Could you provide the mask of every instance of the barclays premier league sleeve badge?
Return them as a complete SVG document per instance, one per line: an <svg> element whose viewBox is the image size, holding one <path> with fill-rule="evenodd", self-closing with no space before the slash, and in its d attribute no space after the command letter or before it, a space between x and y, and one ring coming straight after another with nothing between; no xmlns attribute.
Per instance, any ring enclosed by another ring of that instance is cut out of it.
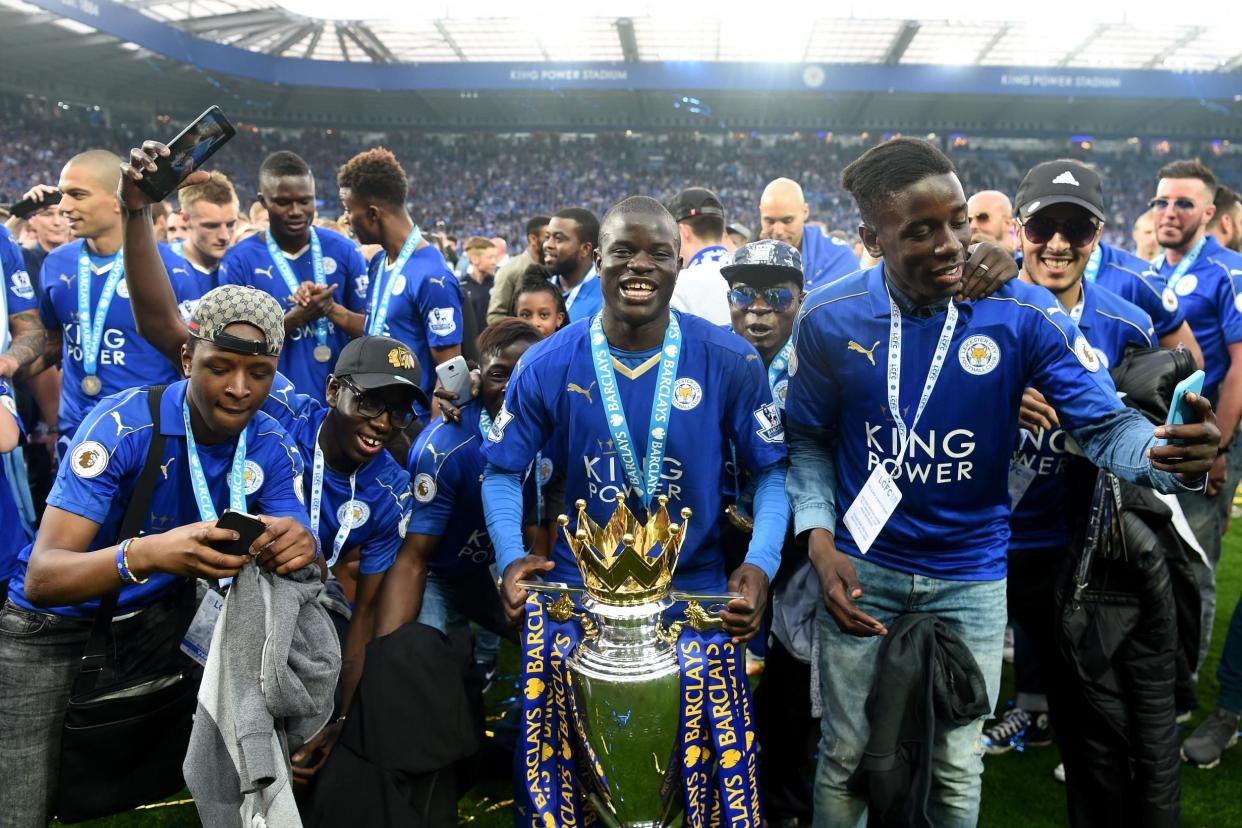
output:
<svg viewBox="0 0 1242 828"><path fill-rule="evenodd" d="M784 429L778 406L772 402L765 404L752 413L759 426L757 433L760 438L769 443L784 443Z"/></svg>

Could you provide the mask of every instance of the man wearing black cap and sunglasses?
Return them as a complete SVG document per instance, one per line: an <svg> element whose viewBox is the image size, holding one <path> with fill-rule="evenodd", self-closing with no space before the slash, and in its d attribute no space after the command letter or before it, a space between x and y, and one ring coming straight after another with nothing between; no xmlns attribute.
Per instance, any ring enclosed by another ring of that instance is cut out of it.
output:
<svg viewBox="0 0 1242 828"><path fill-rule="evenodd" d="M722 327L730 324L728 288L720 269L730 261L729 251L723 244L725 229L725 212L722 204L713 192L704 188L696 187L679 191L666 207L677 222L681 240L681 253L684 266L678 275L670 307L675 310L696 315Z"/></svg>
<svg viewBox="0 0 1242 828"><path fill-rule="evenodd" d="M1017 701L998 723L984 731L984 749L989 753L1007 753L1021 739L1028 747L1051 743L1049 704L1043 680L1063 673L1055 648L1053 606L1055 583L1071 539L1071 518L1075 505L1070 501L1068 441L1055 412L1035 389L1027 389L1019 419L1021 427L1010 471L1009 587L1007 596L1010 621L1022 630L1016 641ZM1083 275L1095 257L1106 216L1100 176L1084 163L1066 160L1043 163L1029 171L1018 190L1018 242L1023 264L1022 281L1046 288L1056 297L1060 311L1070 316L1085 337L1093 356L1105 371L1117 363L1128 346L1151 347L1157 343L1149 314L1096 283L1088 283Z"/></svg>

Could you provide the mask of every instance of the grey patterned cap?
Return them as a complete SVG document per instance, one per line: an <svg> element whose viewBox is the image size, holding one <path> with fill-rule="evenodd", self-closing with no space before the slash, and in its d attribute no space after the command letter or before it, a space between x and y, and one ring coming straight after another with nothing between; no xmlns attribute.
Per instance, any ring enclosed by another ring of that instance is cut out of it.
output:
<svg viewBox="0 0 1242 828"><path fill-rule="evenodd" d="M225 349L245 354L279 356L284 340L284 313L277 300L265 292L252 287L237 285L224 285L210 291L197 303L188 326L191 335ZM266 341L260 342L225 333L225 327L235 323L245 323L256 327L262 332Z"/></svg>
<svg viewBox="0 0 1242 828"><path fill-rule="evenodd" d="M731 264L721 267L721 274L731 283L737 280L757 281L763 283L790 281L800 285L804 282L803 264L800 250L785 242L771 239L764 239L746 244L736 250Z"/></svg>

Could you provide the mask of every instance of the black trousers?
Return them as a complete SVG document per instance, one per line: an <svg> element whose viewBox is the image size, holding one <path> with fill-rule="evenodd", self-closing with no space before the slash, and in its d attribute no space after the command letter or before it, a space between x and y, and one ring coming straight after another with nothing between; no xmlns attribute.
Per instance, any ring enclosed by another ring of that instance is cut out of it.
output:
<svg viewBox="0 0 1242 828"><path fill-rule="evenodd" d="M799 661L774 637L769 646L763 674L755 694L755 709L758 741L761 746L761 787L765 817L770 821L793 818L811 821L813 808L813 782L815 770L815 751L820 731L819 720L811 716L810 689L811 666Z"/></svg>

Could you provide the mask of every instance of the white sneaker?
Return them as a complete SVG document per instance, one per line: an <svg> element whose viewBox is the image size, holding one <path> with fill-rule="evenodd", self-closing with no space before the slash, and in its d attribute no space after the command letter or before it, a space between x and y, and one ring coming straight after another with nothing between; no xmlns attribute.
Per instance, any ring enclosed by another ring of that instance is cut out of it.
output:
<svg viewBox="0 0 1242 828"><path fill-rule="evenodd" d="M1066 780L1065 768L1064 763L1060 763L1053 769L1053 776L1059 783L1065 784Z"/></svg>

